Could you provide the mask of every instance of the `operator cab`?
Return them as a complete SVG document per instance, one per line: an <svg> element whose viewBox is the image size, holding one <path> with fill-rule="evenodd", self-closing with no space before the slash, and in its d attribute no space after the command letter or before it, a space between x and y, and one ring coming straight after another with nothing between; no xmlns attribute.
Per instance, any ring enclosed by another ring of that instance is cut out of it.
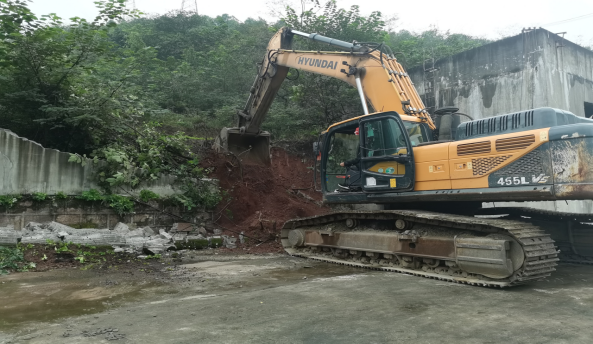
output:
<svg viewBox="0 0 593 344"><path fill-rule="evenodd" d="M413 190L414 186L414 168L412 148L418 145L429 141L430 131L425 123L409 121L403 121L396 112L386 112L366 115L336 124L330 127L321 139L321 184L323 193L328 200L333 198L340 199L347 197L350 202L355 193L364 199L365 193L388 192L401 192ZM340 164L350 161L357 161L349 166Z"/></svg>

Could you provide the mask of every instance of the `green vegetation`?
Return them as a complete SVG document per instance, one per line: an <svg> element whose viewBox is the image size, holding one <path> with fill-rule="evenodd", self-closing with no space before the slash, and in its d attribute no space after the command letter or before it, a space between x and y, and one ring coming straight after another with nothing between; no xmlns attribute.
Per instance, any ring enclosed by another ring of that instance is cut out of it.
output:
<svg viewBox="0 0 593 344"><path fill-rule="evenodd" d="M47 194L39 192L35 192L37 193L33 193L32 196L33 200L38 201L38 202L46 200L48 196Z"/></svg>
<svg viewBox="0 0 593 344"><path fill-rule="evenodd" d="M143 189L145 190L141 190L139 197L143 202L150 202L148 201L159 199L160 197L159 195L149 190Z"/></svg>
<svg viewBox="0 0 593 344"><path fill-rule="evenodd" d="M126 214L134 212L134 202L130 198L118 195L109 195L105 197L105 203L116 212L119 216Z"/></svg>
<svg viewBox="0 0 593 344"><path fill-rule="evenodd" d="M114 194L103 195L101 192L95 189L91 189L83 192L80 196L77 196L77 198L83 200L91 202L98 202L100 201L114 210L120 216L134 212L134 201L128 197L123 196Z"/></svg>
<svg viewBox="0 0 593 344"><path fill-rule="evenodd" d="M21 197L20 195L0 195L0 206L1 206L7 209L10 208L16 204Z"/></svg>
<svg viewBox="0 0 593 344"><path fill-rule="evenodd" d="M64 200L68 198L68 197L65 193L60 191L61 192L58 192L55 196L56 199L59 200Z"/></svg>
<svg viewBox="0 0 593 344"><path fill-rule="evenodd" d="M77 196L67 196L64 192L59 192L53 196L38 192L28 195L0 195L0 206L7 209L11 208L20 200L32 200L38 202L57 200L77 199L89 202L100 202L104 205L112 209L121 216L135 212L134 211L135 202L141 201L146 202L153 200L160 200L169 204L181 206L189 210L200 208L213 209L224 197L228 197L227 193L210 190L201 191L208 187L196 188L189 185L181 185L182 194L176 194L169 197L163 197L149 190L141 190L138 200L133 196L125 196L107 193L103 193L96 189L90 189ZM83 223L71 226L75 228L96 228L97 225L92 223Z"/></svg>
<svg viewBox="0 0 593 344"><path fill-rule="evenodd" d="M10 270L15 271L27 271L30 269L35 268L35 263L27 263L24 258L23 251L18 247L8 247L0 246L0 275L8 274Z"/></svg>
<svg viewBox="0 0 593 344"><path fill-rule="evenodd" d="M94 189L91 189L87 191L83 191L81 195L76 197L79 199L91 202L97 201L101 201L105 198L104 197L98 190Z"/></svg>
<svg viewBox="0 0 593 344"><path fill-rule="evenodd" d="M115 254L113 248L110 246L103 246L87 245L75 244L71 242L54 242L51 240L47 240L45 247L45 249L53 249L56 254L69 256L76 261L82 264L95 263L107 262L106 256ZM44 254L44 259L41 260L47 260L47 256ZM35 249L34 245L32 248Z"/></svg>
<svg viewBox="0 0 593 344"><path fill-rule="evenodd" d="M397 32L390 32L386 38L386 42L395 52L403 52L403 56L398 56L405 68L410 68L423 65L424 61L433 58L435 60L445 57L489 43L490 41L486 39L477 38L461 34L453 34L448 31L442 31L436 28L432 28L420 33L416 33L405 30Z"/></svg>

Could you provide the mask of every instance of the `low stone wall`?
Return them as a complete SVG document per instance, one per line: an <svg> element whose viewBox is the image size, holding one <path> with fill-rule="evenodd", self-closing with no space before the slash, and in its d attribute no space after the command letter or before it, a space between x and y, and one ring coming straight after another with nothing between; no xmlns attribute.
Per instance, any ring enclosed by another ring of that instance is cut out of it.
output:
<svg viewBox="0 0 593 344"><path fill-rule="evenodd" d="M53 221L70 226L80 228L96 228L113 229L118 222L122 222L133 228L149 226L157 230L170 228L174 223L183 222L180 217L190 220L198 226L208 228L212 227L212 212L204 210L193 210L189 213L179 206L168 206L161 202L149 202L150 206L136 204L134 213L122 216L98 202L90 202L74 199L65 200L50 200L41 202L29 201L21 201L11 208L0 213L0 227L11 227L17 230L23 229L30 222L44 223Z"/></svg>

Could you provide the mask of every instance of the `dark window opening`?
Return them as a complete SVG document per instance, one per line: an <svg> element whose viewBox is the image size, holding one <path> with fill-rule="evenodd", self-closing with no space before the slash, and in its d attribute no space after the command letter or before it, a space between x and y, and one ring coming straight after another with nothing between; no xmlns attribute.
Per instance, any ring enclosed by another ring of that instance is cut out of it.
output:
<svg viewBox="0 0 593 344"><path fill-rule="evenodd" d="M588 118L592 118L593 116L593 103L584 102L585 117Z"/></svg>

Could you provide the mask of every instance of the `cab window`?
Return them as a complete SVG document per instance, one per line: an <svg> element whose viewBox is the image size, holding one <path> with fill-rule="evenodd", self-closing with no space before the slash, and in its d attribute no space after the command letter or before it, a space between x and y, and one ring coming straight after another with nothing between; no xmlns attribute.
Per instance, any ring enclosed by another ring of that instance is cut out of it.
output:
<svg viewBox="0 0 593 344"><path fill-rule="evenodd" d="M336 132L331 135L329 142L329 148L325 165L326 177L326 190L331 191L336 190L338 182L343 184L347 170L346 167L340 166L340 163L350 160L357 157L357 153L360 143L359 136L354 134L355 130L355 127L343 132Z"/></svg>
<svg viewBox="0 0 593 344"><path fill-rule="evenodd" d="M384 118L364 123L363 145L362 150L364 157L379 157L400 154L407 154L408 152L405 134L394 118ZM365 171L392 175L401 175L405 174L405 165L389 161L376 161L364 161L363 168ZM389 185L389 179L381 180L370 178L378 185Z"/></svg>
<svg viewBox="0 0 593 344"><path fill-rule="evenodd" d="M427 142L428 140L427 135L421 123L409 122L403 121L404 125L408 134L412 146L414 147L421 143Z"/></svg>
<svg viewBox="0 0 593 344"><path fill-rule="evenodd" d="M364 133L363 156L368 157L373 157L397 154L400 147L405 149L406 145L405 137L402 133L399 126L395 120L391 118L386 118L364 123Z"/></svg>

